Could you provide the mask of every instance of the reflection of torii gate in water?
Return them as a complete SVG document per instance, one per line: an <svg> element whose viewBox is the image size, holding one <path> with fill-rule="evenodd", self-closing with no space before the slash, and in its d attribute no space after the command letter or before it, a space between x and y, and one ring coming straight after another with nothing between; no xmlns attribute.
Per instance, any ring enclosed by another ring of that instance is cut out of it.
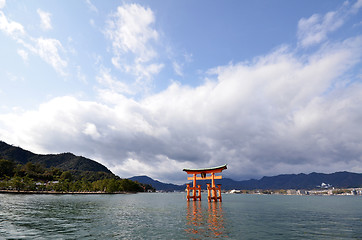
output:
<svg viewBox="0 0 362 240"><path fill-rule="evenodd" d="M188 173L186 174L193 174L193 177L188 177L188 180L193 180L193 187L190 187L190 184L186 184L187 186L187 201L190 201L190 199L193 199L194 201L199 200L201 201L201 185L197 185L197 188L196 185L196 180L206 180L211 179L211 188L209 183L208 185L207 183L208 196L208 200L209 202L213 200L216 201L222 201L221 194L221 186L219 183L216 188L215 185L215 179L222 179L222 176L215 176L215 173L219 173L223 171L223 170L228 168L226 164L221 166L211 168L195 169L184 169L182 170ZM196 177L197 173L201 175L201 177ZM211 174L211 176L206 176L207 174ZM191 196L191 189L193 193Z"/></svg>

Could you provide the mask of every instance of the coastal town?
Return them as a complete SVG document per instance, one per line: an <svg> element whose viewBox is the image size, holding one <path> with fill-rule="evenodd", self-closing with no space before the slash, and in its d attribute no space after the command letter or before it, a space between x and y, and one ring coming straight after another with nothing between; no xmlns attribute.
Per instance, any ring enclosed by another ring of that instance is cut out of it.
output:
<svg viewBox="0 0 362 240"><path fill-rule="evenodd" d="M347 188L343 189L333 188L333 187L329 189L325 189L303 190L289 189L283 190L285 189L277 190L235 190L224 191L225 194L265 194L286 195L344 195L353 196L357 195L362 196L362 188Z"/></svg>

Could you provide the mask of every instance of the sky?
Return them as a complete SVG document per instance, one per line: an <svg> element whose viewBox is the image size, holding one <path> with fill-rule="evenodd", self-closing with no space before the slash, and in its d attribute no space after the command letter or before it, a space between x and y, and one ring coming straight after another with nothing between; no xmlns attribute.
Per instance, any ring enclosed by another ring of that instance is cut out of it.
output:
<svg viewBox="0 0 362 240"><path fill-rule="evenodd" d="M284 174L292 174L317 172L328 173L339 171L362 172L362 0L345 1L327 0L221 1L217 0L95 1L0 0L0 140L40 154L71 152L98 161L122 178L144 175L166 182L186 183L186 173L181 169L211 167L228 164L223 176L239 180Z"/></svg>

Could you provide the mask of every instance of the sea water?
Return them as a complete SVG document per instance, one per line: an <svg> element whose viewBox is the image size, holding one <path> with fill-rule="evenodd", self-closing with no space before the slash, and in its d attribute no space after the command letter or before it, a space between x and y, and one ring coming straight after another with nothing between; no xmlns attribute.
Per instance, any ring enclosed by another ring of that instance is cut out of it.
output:
<svg viewBox="0 0 362 240"><path fill-rule="evenodd" d="M203 196L202 201L186 202L186 193L141 193L135 194L54 195L0 194L0 239L362 239L362 196L307 196L223 194L223 202L207 202L207 196Z"/></svg>

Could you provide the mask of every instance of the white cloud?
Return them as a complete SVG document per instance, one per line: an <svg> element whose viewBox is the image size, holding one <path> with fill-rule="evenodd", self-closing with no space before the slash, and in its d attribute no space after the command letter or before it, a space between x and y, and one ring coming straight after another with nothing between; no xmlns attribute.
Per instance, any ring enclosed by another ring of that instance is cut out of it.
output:
<svg viewBox="0 0 362 240"><path fill-rule="evenodd" d="M127 66L130 70L138 76L135 82L137 86L141 88L141 90L148 90L148 88L153 76L158 74L163 68L165 64L160 63L140 64L138 63L132 66Z"/></svg>
<svg viewBox="0 0 362 240"><path fill-rule="evenodd" d="M312 15L310 18L306 19L302 18L298 24L298 37L302 46L307 47L312 45L317 44L327 39L327 33L334 31L343 25L344 22L343 19L338 16L336 12L330 12L325 15L321 16L317 14Z"/></svg>
<svg viewBox="0 0 362 240"><path fill-rule="evenodd" d="M18 51L17 52L20 57L26 62L28 59L28 52L22 49L18 49Z"/></svg>
<svg viewBox="0 0 362 240"><path fill-rule="evenodd" d="M155 20L152 10L148 8L147 9L137 4L132 4L130 5L126 5L117 8L117 11L108 22L108 27L105 33L113 42L114 49L117 53L128 52L136 53L138 57L137 61L142 62L148 61L148 60L153 58L156 54L153 49L148 49L148 41L158 39L158 32L151 28L151 24L153 24Z"/></svg>
<svg viewBox="0 0 362 240"><path fill-rule="evenodd" d="M59 51L64 52L64 48L59 40L51 38L44 38L42 37L38 38L34 38L28 35L25 30L22 24L8 19L1 10L0 13L0 30L11 37L19 44L33 53L39 56L46 62L54 68L56 72L64 76L66 75L65 69L67 66L67 62L61 57ZM28 53L23 50L18 50L18 53L25 61L28 57Z"/></svg>
<svg viewBox="0 0 362 240"><path fill-rule="evenodd" d="M86 0L86 3L89 9L94 12L98 13L98 9L96 7L90 0Z"/></svg>
<svg viewBox="0 0 362 240"><path fill-rule="evenodd" d="M84 128L83 133L90 136L94 139L96 140L97 139L101 136L97 129L96 125L92 123L86 123L85 130Z"/></svg>
<svg viewBox="0 0 362 240"><path fill-rule="evenodd" d="M47 38L38 38L37 40L36 38L36 43L35 50L40 57L54 68L58 73L62 75L66 75L65 71L63 70L67 67L67 62L61 58L59 54L59 50L64 51L62 45L59 40L55 39Z"/></svg>
<svg viewBox="0 0 362 240"><path fill-rule="evenodd" d="M6 0L0 0L0 9L4 8L6 4Z"/></svg>
<svg viewBox="0 0 362 240"><path fill-rule="evenodd" d="M77 71L77 78L82 82L86 84L88 83L87 80L87 78L85 74L84 75L80 66L78 66L76 67Z"/></svg>
<svg viewBox="0 0 362 240"><path fill-rule="evenodd" d="M176 74L180 76L183 76L182 67L182 65L175 61L174 61L172 65L173 65L173 68Z"/></svg>
<svg viewBox="0 0 362 240"><path fill-rule="evenodd" d="M37 13L38 13L41 20L41 28L44 30L48 30L52 29L51 20L51 14L48 12L42 11L41 9L37 9Z"/></svg>
<svg viewBox="0 0 362 240"><path fill-rule="evenodd" d="M24 27L19 23L11 20L8 20L2 11L0 11L0 30L1 30L11 37L15 39L18 39L19 37L24 35L25 33Z"/></svg>
<svg viewBox="0 0 362 240"><path fill-rule="evenodd" d="M154 43L158 40L159 36L158 32L152 27L155 21L154 15L151 9L143 7L137 4L126 4L117 8L117 12L111 15L104 32L107 38L112 41L113 55L112 62L115 67L127 73L135 75L138 81L148 81L162 69L163 65L162 63L155 62L157 57L157 53L154 47Z"/></svg>
<svg viewBox="0 0 362 240"><path fill-rule="evenodd" d="M103 67L100 71L98 76L96 78L97 82L101 84L102 88L103 89L107 89L107 91L116 93L117 94L121 93L122 94L124 93L132 95L134 93L127 84L125 84L122 82L118 80L113 76L111 74L111 70Z"/></svg>
<svg viewBox="0 0 362 240"><path fill-rule="evenodd" d="M92 27L95 27L96 26L95 23L94 19L90 19L89 22Z"/></svg>
<svg viewBox="0 0 362 240"><path fill-rule="evenodd" d="M328 34L335 31L341 27L346 21L349 16L356 13L361 6L361 1L359 0L352 6L346 1L340 8L335 11L328 12L325 15L315 14L308 18L302 18L298 23L298 34L299 44L303 47L308 47L322 42L326 40Z"/></svg>
<svg viewBox="0 0 362 240"><path fill-rule="evenodd" d="M7 79L14 82L20 81L24 81L24 77L22 76L17 75L19 74L15 74L13 73L7 72L6 75L7 75Z"/></svg>
<svg viewBox="0 0 362 240"><path fill-rule="evenodd" d="M356 11L357 10L362 7L362 0L357 0L355 4L353 5L352 10Z"/></svg>

